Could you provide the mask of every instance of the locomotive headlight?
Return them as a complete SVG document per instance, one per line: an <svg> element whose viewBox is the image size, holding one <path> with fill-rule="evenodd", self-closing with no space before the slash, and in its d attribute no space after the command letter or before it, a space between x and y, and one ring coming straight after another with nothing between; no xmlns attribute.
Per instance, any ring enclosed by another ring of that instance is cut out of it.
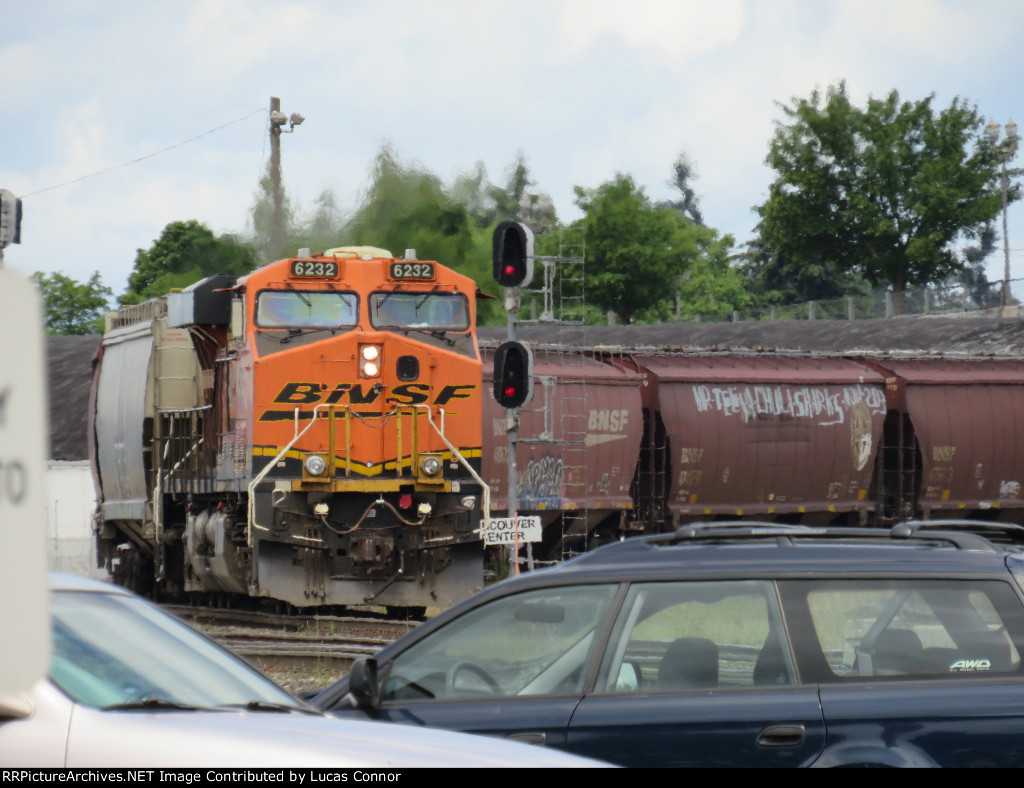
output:
<svg viewBox="0 0 1024 788"><path fill-rule="evenodd" d="M327 468L327 464L323 457L316 455L309 455L305 460L304 464L306 470L310 475L317 476L323 475Z"/></svg>
<svg viewBox="0 0 1024 788"><path fill-rule="evenodd" d="M382 350L380 345L362 345L360 348L360 375L364 378L372 378L379 377L381 371L380 364L381 352Z"/></svg>
<svg viewBox="0 0 1024 788"><path fill-rule="evenodd" d="M441 462L439 458L431 456L428 456L423 459L420 466L423 474L427 476L435 476L441 469Z"/></svg>

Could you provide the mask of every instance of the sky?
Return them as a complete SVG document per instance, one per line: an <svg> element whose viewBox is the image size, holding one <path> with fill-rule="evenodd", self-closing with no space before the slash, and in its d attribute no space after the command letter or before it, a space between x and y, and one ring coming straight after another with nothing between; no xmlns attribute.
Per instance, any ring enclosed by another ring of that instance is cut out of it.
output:
<svg viewBox="0 0 1024 788"><path fill-rule="evenodd" d="M406 163L419 163L448 183L480 161L496 183L521 152L539 191L550 193L562 221L578 218L573 187L593 187L626 172L655 200L676 195L667 183L676 157L684 151L696 167L695 185L706 224L748 241L774 173L763 163L775 123L784 118L780 106L844 80L855 104L896 89L904 100L919 100L933 93L937 109L960 97L1001 125L1012 118L1024 125L1024 96L1019 63L1024 31L1024 3L1014 0L520 0L514 4L459 0L92 0L0 0L0 68L6 121L0 129L0 185L23 199L22 243L5 249L4 263L23 272L60 272L84 283L96 270L116 295L123 293L138 249L149 248L169 222L196 219L216 233L243 233L270 151L268 124L270 96L279 97L284 114L299 113L307 120L281 143L284 184L292 202L307 210L325 189L333 192L344 211L352 211L368 186L372 160L385 143ZM1024 200L1008 208L1012 278L1024 278ZM1004 256L1001 248L987 259L989 279L1003 278Z"/></svg>

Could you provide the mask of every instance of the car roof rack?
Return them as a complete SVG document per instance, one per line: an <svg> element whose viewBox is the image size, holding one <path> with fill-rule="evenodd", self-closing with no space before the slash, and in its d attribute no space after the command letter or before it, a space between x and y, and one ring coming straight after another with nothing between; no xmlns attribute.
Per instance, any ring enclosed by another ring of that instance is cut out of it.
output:
<svg viewBox="0 0 1024 788"><path fill-rule="evenodd" d="M951 544L959 549L992 552L997 551L997 547L985 534L964 530L963 523L969 522L973 526L994 526L1005 532L1018 533L1024 540L1024 528L1003 524L969 521L911 521L888 528L851 527L837 526L819 527L756 521L695 522L679 527L674 532L642 537L646 543L658 546L673 546L698 542L739 542L774 538L782 545L792 545L794 540L821 539L844 541L882 541L905 542L912 541ZM953 523L952 529L942 527L948 523Z"/></svg>
<svg viewBox="0 0 1024 788"><path fill-rule="evenodd" d="M1019 548L1024 546L1024 527L1016 524L991 521L960 519L949 519L947 520L909 520L894 526L894 530L898 528L907 528L915 534L924 531L934 531L934 530L972 533L994 543L1009 547Z"/></svg>

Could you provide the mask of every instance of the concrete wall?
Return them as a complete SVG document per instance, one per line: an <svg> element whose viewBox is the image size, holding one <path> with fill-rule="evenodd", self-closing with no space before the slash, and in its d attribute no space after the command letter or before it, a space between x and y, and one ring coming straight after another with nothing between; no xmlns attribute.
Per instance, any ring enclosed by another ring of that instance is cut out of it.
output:
<svg viewBox="0 0 1024 788"><path fill-rule="evenodd" d="M51 461L47 464L46 479L46 517L48 570L101 579L109 579L107 572L96 567L92 517L96 507L95 493L89 462L85 461Z"/></svg>

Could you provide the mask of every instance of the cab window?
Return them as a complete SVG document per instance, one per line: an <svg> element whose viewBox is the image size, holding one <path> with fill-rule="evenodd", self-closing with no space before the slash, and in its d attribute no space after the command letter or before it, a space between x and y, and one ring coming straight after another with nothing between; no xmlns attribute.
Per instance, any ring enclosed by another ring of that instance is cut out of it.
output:
<svg viewBox="0 0 1024 788"><path fill-rule="evenodd" d="M463 615L417 643L394 659L384 685L383 700L388 701L482 698L505 696L560 695L581 693L599 625L607 613L616 588L613 584L534 590L494 600Z"/></svg>
<svg viewBox="0 0 1024 788"><path fill-rule="evenodd" d="M465 331L469 326L468 302L464 295L458 293L408 292L391 291L371 293L369 301L371 324L377 328L420 329Z"/></svg>
<svg viewBox="0 0 1024 788"><path fill-rule="evenodd" d="M350 327L356 325L358 299L355 293L332 291L264 290L258 294L256 306L256 325L262 328L329 328Z"/></svg>
<svg viewBox="0 0 1024 788"><path fill-rule="evenodd" d="M616 693L676 692L762 685L786 685L794 683L794 672L773 585L766 581L727 581L719 582L677 582L636 584L629 590L598 676L597 691Z"/></svg>

